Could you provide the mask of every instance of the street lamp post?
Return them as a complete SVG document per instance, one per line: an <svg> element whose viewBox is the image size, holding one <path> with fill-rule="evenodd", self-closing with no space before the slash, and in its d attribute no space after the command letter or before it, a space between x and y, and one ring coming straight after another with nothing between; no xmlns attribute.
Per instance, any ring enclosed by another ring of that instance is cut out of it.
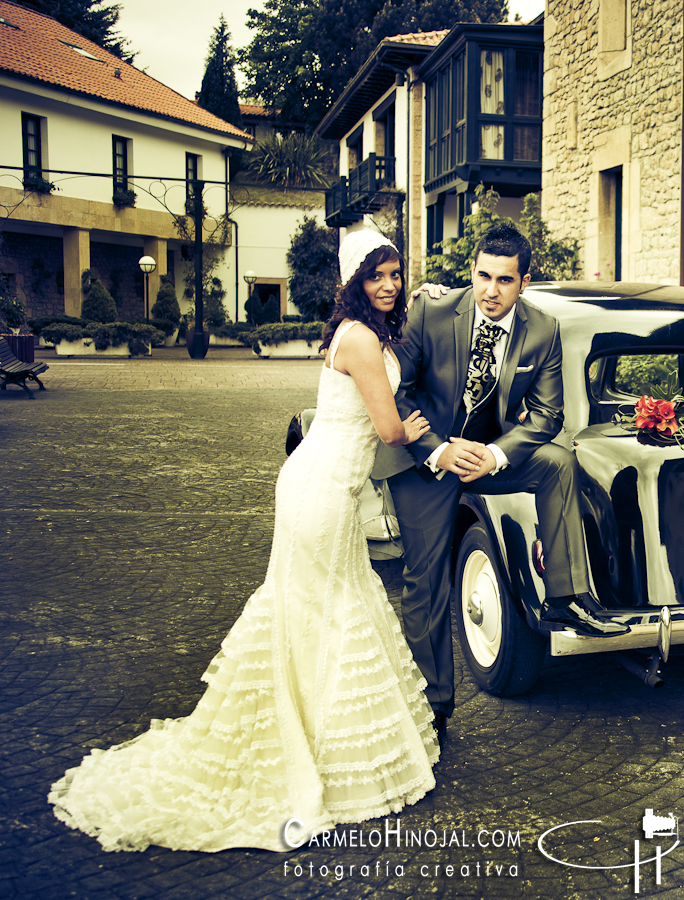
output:
<svg viewBox="0 0 684 900"><path fill-rule="evenodd" d="M145 275L145 318L149 323L150 313L149 278L150 273L154 272L156 268L156 260L150 256L144 256L139 259L139 266L141 270Z"/></svg>
<svg viewBox="0 0 684 900"><path fill-rule="evenodd" d="M256 273L251 270L249 270L244 273L243 278L246 283L247 283L249 291L248 298L248 303L251 299L253 286L257 279ZM251 317L251 304L250 309L249 317ZM252 324L256 324L254 321Z"/></svg>

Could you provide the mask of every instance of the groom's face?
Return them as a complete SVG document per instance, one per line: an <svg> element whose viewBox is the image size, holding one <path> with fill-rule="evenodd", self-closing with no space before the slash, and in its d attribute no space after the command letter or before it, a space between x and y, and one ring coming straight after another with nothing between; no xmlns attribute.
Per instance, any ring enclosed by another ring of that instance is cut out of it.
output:
<svg viewBox="0 0 684 900"><path fill-rule="evenodd" d="M522 279L518 269L518 257L495 256L481 252L472 266L472 282L475 299L485 317L497 321L505 317L515 304L521 292L529 282L530 277L527 273Z"/></svg>

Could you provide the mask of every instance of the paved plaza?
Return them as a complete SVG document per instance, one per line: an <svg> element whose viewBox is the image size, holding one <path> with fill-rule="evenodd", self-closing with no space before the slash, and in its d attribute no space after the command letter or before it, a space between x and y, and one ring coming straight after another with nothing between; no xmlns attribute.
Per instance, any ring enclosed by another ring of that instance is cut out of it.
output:
<svg viewBox="0 0 684 900"><path fill-rule="evenodd" d="M0 502L0 824L0 899L74 900L292 900L417 900L444 898L547 900L620 900L636 896L684 900L684 846L662 857L658 882L655 862L642 863L635 892L635 852L642 861L669 850L677 835L646 837L641 823L646 808L669 822L684 813L684 657L675 651L662 689L650 689L606 655L547 660L537 687L523 697L499 700L478 690L456 646L456 711L449 724L449 744L436 770L437 788L421 802L387 819L338 828L327 843L282 854L247 849L208 854L150 848L143 853L104 854L94 839L68 829L54 817L45 797L51 784L92 749L126 741L144 731L150 721L189 714L203 691L200 676L266 571L272 530L274 483L283 460L286 428L293 412L315 404L320 361L257 360L244 350L211 350L204 361L192 361L181 347L144 359L122 360L63 359L41 352L50 368L32 402L16 387L0 392L0 441L3 475ZM374 562L398 611L401 588L401 562ZM574 866L549 861L537 848L540 835L559 825L544 843L550 854Z"/></svg>

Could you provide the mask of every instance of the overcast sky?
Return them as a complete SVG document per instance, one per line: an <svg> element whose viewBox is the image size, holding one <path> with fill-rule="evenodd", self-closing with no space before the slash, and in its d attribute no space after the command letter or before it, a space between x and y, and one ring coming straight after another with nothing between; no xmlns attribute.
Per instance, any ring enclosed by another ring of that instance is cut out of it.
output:
<svg viewBox="0 0 684 900"><path fill-rule="evenodd" d="M263 0L197 0L193 3L186 0L122 0L118 28L122 35L129 39L131 49L138 52L134 64L151 76L192 100L200 87L210 38L222 12L231 32L233 47L247 46L253 34L246 26L248 8L263 8ZM544 0L509 0L512 19L517 11L524 19L530 19L544 10Z"/></svg>

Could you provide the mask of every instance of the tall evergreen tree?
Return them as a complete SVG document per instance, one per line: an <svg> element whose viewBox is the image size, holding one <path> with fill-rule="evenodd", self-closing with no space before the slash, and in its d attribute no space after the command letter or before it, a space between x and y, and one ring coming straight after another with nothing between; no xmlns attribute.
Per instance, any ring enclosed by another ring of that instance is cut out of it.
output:
<svg viewBox="0 0 684 900"><path fill-rule="evenodd" d="M237 83L235 73L236 55L230 44L231 38L224 16L221 15L219 23L214 29L210 42L205 70L197 100L199 106L228 122L240 128L242 127L242 119L239 104Z"/></svg>
<svg viewBox="0 0 684 900"><path fill-rule="evenodd" d="M311 129L316 126L332 103L380 41L386 37L404 33L449 29L458 22L493 23L504 21L508 13L508 0L265 0L263 10L248 9L248 26L255 33L251 43L239 53L239 59L247 77L248 92L272 108L281 109L283 118L304 121Z"/></svg>
<svg viewBox="0 0 684 900"><path fill-rule="evenodd" d="M104 0L14 0L21 6L49 15L65 26L102 47L123 60L131 62L136 55L126 48L129 42L114 30L120 16L120 4L103 6Z"/></svg>

